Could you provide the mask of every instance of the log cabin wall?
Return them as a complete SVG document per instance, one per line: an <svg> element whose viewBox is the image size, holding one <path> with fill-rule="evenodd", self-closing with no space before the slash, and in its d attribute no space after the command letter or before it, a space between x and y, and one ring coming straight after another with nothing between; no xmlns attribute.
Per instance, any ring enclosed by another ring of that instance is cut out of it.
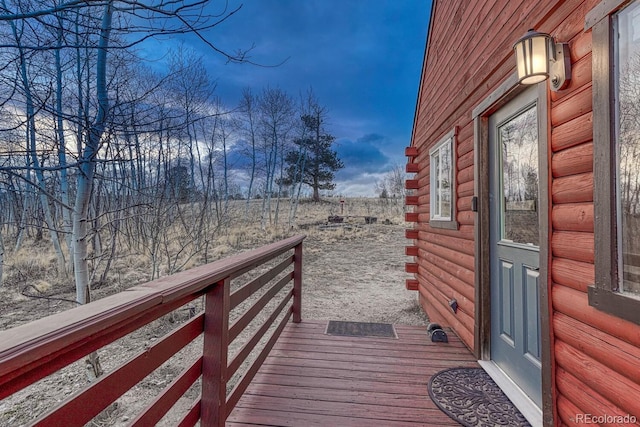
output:
<svg viewBox="0 0 640 427"><path fill-rule="evenodd" d="M408 264L407 271L415 273L415 280L408 281L407 286L418 290L421 304L431 320L452 327L470 349L475 350L475 323L474 222L477 216L471 209L474 192L474 126L471 111L515 71L512 44L530 28L551 34L559 41L570 43L572 79L566 90L549 93L549 129L548 133L550 222L549 239L549 278L552 380L550 392L553 396L553 416L555 425L577 425L576 414L611 415L633 415L640 419L640 326L597 310L588 305L587 287L594 283L593 135L591 31L584 31L586 15L600 0L540 0L536 1L490 0L479 2L468 0L434 0L426 52L410 150L408 171L417 171L410 185L417 188L408 203L418 215L407 217L416 223L407 233L417 251L415 262ZM455 185L458 230L430 228L429 150L445 135L456 129ZM455 298L459 306L456 314L448 305Z"/></svg>

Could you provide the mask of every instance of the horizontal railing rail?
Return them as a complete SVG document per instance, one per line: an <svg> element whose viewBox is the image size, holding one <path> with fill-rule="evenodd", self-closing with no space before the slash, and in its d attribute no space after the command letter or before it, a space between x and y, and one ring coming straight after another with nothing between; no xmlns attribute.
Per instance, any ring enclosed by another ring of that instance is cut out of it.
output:
<svg viewBox="0 0 640 427"><path fill-rule="evenodd" d="M203 334L202 355L183 369L173 380L130 424L136 426L153 425L163 417L198 379L202 380L200 397L195 400L183 417L179 425L193 425L222 426L274 345L285 325L292 318L295 323L301 320L302 250L303 236L295 236L285 240L138 286L100 300L11 329L0 332L0 400L5 398L70 364L200 297L204 297L204 311L189 320L124 363L102 376L68 399L35 420L32 425L84 425L199 336ZM230 281L290 251L294 252L266 271L232 292ZM261 324L228 361L229 346L260 313ZM243 364L248 365L227 397L227 383ZM230 324L230 311L236 308L245 310ZM258 351L257 344L266 339L266 343ZM278 301L273 298L284 293ZM255 294L266 287L260 295ZM290 289L285 287L292 282Z"/></svg>

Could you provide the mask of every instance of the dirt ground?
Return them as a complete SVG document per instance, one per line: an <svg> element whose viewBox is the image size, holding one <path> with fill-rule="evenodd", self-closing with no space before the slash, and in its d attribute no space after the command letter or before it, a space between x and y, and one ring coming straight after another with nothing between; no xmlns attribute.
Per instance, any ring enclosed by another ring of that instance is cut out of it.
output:
<svg viewBox="0 0 640 427"><path fill-rule="evenodd" d="M385 224L381 222L374 224L356 224L352 227L338 227L331 229L321 229L314 226L293 233L308 233L303 252L303 320L345 320L417 325L426 325L428 321L418 305L416 292L405 290L404 282L407 277L403 264L409 260L403 253L407 242L404 236L405 224L400 222ZM0 425L15 426L23 425L84 386L84 361L79 361L26 389L0 402ZM139 410L151 400L185 367L201 353L201 343L198 339L121 398L93 424L100 426L114 426L127 425ZM73 307L72 303L59 300L26 298L14 289L0 289L0 331L36 318ZM137 331L101 350L102 367L108 372L155 341L182 320L160 318L146 329ZM198 394L197 383L164 419L162 425L174 425L179 418L179 412L185 409ZM58 295L61 299L73 299L73 288Z"/></svg>
<svg viewBox="0 0 640 427"><path fill-rule="evenodd" d="M426 325L427 320L417 302L417 292L405 290L405 279L409 277L404 271L404 263L409 260L404 254L404 246L408 245L404 235L405 225L381 225L369 225L361 235L342 230L330 231L338 235L335 241L329 242L320 241L311 237L304 242L303 279L303 318L318 320L346 320L418 325Z"/></svg>

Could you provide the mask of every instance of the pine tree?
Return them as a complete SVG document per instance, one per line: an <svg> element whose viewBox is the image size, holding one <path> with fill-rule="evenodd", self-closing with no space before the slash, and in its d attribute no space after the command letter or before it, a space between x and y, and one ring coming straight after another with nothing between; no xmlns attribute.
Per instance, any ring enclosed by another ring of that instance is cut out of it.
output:
<svg viewBox="0 0 640 427"><path fill-rule="evenodd" d="M332 190L336 187L333 181L335 172L345 166L337 156L337 152L331 149L335 137L327 133L324 129L324 111L319 108L314 110L314 114L306 114L301 116L302 132L302 137L294 139L295 150L290 151L285 158L287 165L287 173L285 179L285 184L290 185L301 183L308 185L313 189L312 201L320 201L320 190Z"/></svg>

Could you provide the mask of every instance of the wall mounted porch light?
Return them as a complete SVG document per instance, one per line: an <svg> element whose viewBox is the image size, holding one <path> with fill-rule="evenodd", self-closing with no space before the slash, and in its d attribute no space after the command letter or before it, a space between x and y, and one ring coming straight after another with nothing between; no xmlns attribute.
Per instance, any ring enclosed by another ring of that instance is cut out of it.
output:
<svg viewBox="0 0 640 427"><path fill-rule="evenodd" d="M556 91L563 89L568 85L571 77L571 64L568 43L556 43L552 37L548 34L535 31L531 29L513 45L516 57L518 78L520 83L525 84L535 84L543 81L550 77L550 86L551 90Z"/></svg>

